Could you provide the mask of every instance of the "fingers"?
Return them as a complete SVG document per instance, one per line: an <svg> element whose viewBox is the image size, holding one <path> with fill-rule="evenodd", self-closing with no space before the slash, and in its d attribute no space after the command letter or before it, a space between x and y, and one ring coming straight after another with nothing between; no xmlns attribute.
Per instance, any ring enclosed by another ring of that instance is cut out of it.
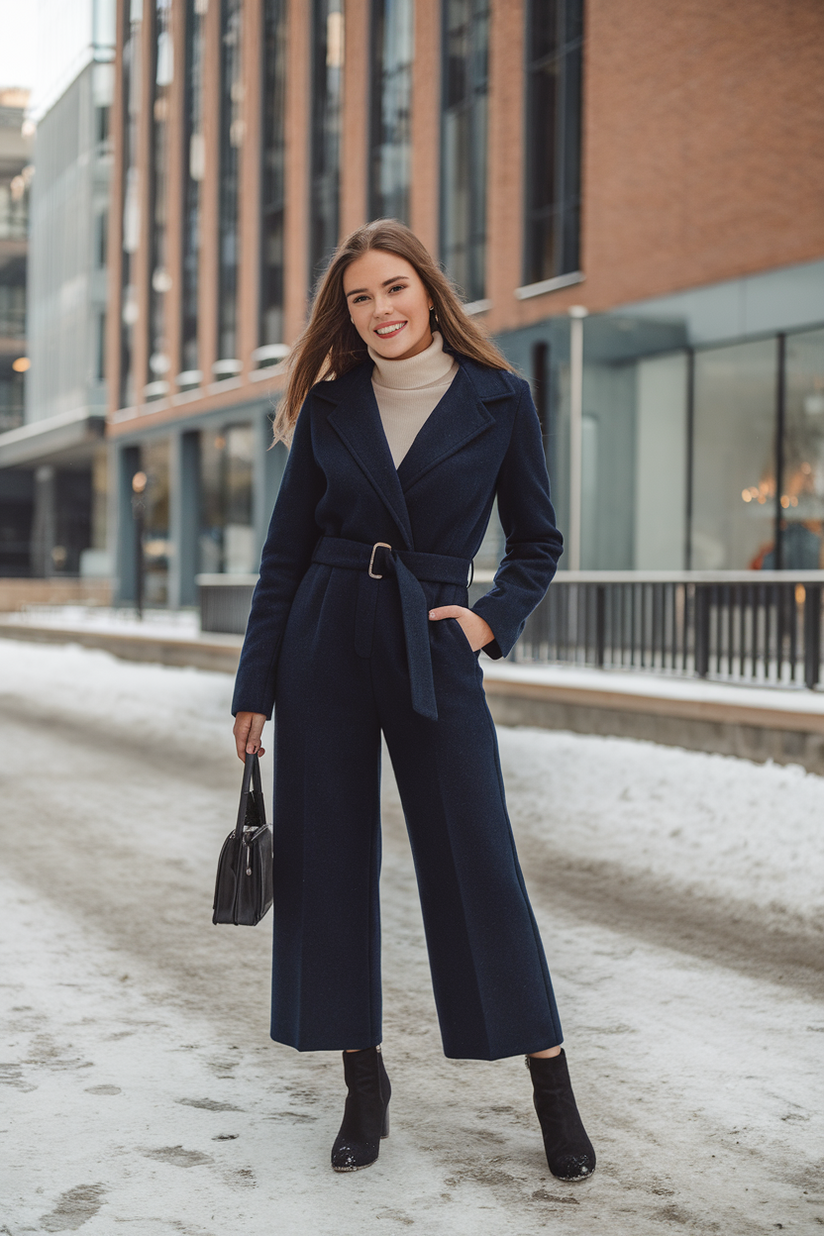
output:
<svg viewBox="0 0 824 1236"><path fill-rule="evenodd" d="M437 621L446 618L460 618L470 612L464 607L453 605L448 605L435 608L429 611L429 619Z"/></svg>
<svg viewBox="0 0 824 1236"><path fill-rule="evenodd" d="M436 621L447 618L453 618L457 620L473 651L477 651L495 638L487 622L469 608L454 605L435 607L429 611L429 620Z"/></svg>
<svg viewBox="0 0 824 1236"><path fill-rule="evenodd" d="M267 718L262 714L246 712L239 712L236 717L235 724L233 730L238 758L245 763L246 754L256 753L260 756L266 754L260 743L262 732Z"/></svg>

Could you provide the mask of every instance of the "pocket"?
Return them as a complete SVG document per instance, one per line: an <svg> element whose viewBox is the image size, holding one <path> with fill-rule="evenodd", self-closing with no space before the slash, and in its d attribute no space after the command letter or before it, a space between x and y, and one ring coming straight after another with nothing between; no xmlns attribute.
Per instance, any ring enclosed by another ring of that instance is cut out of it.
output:
<svg viewBox="0 0 824 1236"><path fill-rule="evenodd" d="M449 624L454 633L455 637L459 640L461 644L469 653L474 658L478 658L480 650L473 650L470 643L461 626L457 618L450 618L441 620Z"/></svg>

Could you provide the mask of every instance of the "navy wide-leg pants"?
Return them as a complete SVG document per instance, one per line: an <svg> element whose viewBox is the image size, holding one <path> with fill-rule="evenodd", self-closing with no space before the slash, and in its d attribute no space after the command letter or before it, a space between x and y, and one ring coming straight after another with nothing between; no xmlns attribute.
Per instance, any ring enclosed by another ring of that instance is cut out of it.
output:
<svg viewBox="0 0 824 1236"><path fill-rule="evenodd" d="M381 730L385 735L405 814L418 881L435 997L446 1056L491 1059L541 1050L561 1043L562 1035L547 964L517 858L505 802L495 731L485 700L480 666L456 619L430 622L430 642L439 718L433 721L413 712L397 580L314 563L299 586L279 653L276 702L274 955L271 1034L274 1039L304 1051L366 1048L381 1042L380 924L379 919ZM428 605L466 604L466 589L425 582Z"/></svg>

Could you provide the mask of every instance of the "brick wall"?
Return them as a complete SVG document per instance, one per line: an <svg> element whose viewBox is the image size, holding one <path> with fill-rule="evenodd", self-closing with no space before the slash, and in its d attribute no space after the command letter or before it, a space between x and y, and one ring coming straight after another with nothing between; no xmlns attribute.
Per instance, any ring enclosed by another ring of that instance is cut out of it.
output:
<svg viewBox="0 0 824 1236"><path fill-rule="evenodd" d="M580 302L597 311L620 303L824 257L824 5L818 0L696 0L663 6L659 0L587 0L585 45L582 264L585 284L518 304L510 291L520 280L520 217L513 217L512 202L523 175L522 142L513 116L498 115L497 166L492 168L493 218L500 220L499 234L490 236L490 283L495 306L487 321L495 331L526 324ZM495 49L493 89L509 111L524 97L520 50L512 38ZM504 3L508 21L519 19L521 0Z"/></svg>

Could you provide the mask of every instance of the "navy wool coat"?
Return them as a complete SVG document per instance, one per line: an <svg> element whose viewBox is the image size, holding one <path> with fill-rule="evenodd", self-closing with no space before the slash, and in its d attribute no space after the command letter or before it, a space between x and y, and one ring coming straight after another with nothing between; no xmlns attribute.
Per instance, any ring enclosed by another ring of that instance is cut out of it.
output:
<svg viewBox="0 0 824 1236"><path fill-rule="evenodd" d="M528 616L545 595L562 551L562 537L555 524L539 421L527 381L507 371L494 370L459 356L459 372L396 470L383 430L371 383L371 360L335 380L316 383L300 412L264 549L237 677L232 710L271 715L275 701L278 663L287 621L316 624L321 616L312 609L292 608L320 537L339 537L371 545L382 541L396 548L473 560L481 545L496 495L507 548L490 590L471 607L489 624L495 639L483 649L494 659L508 655L521 633ZM466 604L466 593L445 596L425 586L429 604Z"/></svg>

